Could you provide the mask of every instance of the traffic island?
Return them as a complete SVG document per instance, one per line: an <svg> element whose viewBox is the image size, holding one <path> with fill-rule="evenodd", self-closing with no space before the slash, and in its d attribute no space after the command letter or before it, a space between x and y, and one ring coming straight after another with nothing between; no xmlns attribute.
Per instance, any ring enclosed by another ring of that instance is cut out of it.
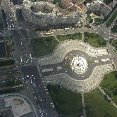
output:
<svg viewBox="0 0 117 117"><path fill-rule="evenodd" d="M80 33L76 33L72 34L62 35L59 35L57 36L58 40L62 42L66 40L71 40L69 39L74 40L81 40L82 38L82 34Z"/></svg>

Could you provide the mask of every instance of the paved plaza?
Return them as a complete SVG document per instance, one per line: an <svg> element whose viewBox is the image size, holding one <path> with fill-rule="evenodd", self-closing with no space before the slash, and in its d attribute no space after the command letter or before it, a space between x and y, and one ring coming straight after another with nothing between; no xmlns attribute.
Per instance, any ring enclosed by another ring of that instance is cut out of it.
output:
<svg viewBox="0 0 117 117"><path fill-rule="evenodd" d="M0 116L5 117L34 117L36 116L32 107L32 106L28 100L21 96L17 95L12 95L4 96L4 95L0 97Z"/></svg>
<svg viewBox="0 0 117 117"><path fill-rule="evenodd" d="M109 53L107 52L107 48L95 48L84 42L75 40L66 41L58 45L54 52L52 54L39 58L38 63L40 64L42 73L47 83L57 84L61 85L73 91L80 92L88 92L92 90L98 86L103 79L103 76L108 73L114 70Z"/></svg>
<svg viewBox="0 0 117 117"><path fill-rule="evenodd" d="M1 80L1 91L4 93L8 92L12 94L1 95L0 100L0 117L53 117L64 116L69 117L72 112L71 117L75 116L79 117L83 116L84 117L89 116L90 112L92 117L99 116L103 117L108 116L116 117L117 113L114 114L114 110L108 103L112 104L117 109L116 100L115 100L117 93L116 89L117 84L116 79L116 73L111 71L117 71L117 60L116 53L112 46L113 46L113 41L117 39L117 34L111 31L112 27L116 24L117 0L112 0L108 1L109 3L105 0L36 0L1 0L1 18L0 49L0 56L1 60L12 59L16 63L12 66L8 66L1 67L0 71L2 79ZM20 85L11 87L15 82L12 83L12 75L15 81L21 81L23 86L20 90ZM81 93L82 100L77 97L74 92ZM71 95L67 95L67 89L73 91ZM106 86L102 86L102 80L106 82ZM55 84L57 88L51 88L51 84ZM66 88L63 92L58 89ZM17 91L18 94L13 95L14 91ZM98 91L94 90L100 90L100 94L98 96ZM90 94L89 98L87 98L87 94ZM7 74L8 79L4 78ZM93 98L92 89L94 94L94 100ZM85 97L86 98L86 107L85 104ZM62 107L58 107L60 103ZM109 75L106 78L105 74ZM14 90L11 93L11 88ZM114 45L116 48L116 41ZM54 90L55 94L51 91ZM34 40L34 43L31 42ZM109 72L113 73L108 74ZM22 95L27 96L23 97ZM64 100L60 99L64 98ZM89 100L89 104L87 103ZM90 43L91 45L87 44ZM99 47L101 48L94 48ZM11 83L10 85L9 80ZM68 105L64 104L67 103ZM106 81L104 79L105 77Z"/></svg>

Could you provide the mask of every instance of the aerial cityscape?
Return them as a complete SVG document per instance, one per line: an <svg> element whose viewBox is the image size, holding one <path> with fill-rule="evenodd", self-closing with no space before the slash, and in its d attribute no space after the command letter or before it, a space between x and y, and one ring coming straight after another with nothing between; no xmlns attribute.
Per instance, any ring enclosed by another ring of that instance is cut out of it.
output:
<svg viewBox="0 0 117 117"><path fill-rule="evenodd" d="M117 0L0 0L0 117L117 117Z"/></svg>

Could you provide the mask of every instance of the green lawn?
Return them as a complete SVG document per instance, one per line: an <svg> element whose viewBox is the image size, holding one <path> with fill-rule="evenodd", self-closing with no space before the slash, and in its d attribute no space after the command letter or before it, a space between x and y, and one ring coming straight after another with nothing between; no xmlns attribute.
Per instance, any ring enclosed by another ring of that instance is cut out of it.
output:
<svg viewBox="0 0 117 117"><path fill-rule="evenodd" d="M10 57L12 53L12 44L11 46L8 42L8 44L6 44L6 53L7 51L6 56L9 57Z"/></svg>
<svg viewBox="0 0 117 117"><path fill-rule="evenodd" d="M112 40L112 46L114 46L117 51L117 40Z"/></svg>
<svg viewBox="0 0 117 117"><path fill-rule="evenodd" d="M114 1L112 0L104 0L104 3L108 5L109 4Z"/></svg>
<svg viewBox="0 0 117 117"><path fill-rule="evenodd" d="M53 0L53 4L56 4L60 2L62 0Z"/></svg>
<svg viewBox="0 0 117 117"><path fill-rule="evenodd" d="M42 37L40 38L36 38L31 40L32 50L33 48L32 56L34 57L38 57L46 55L52 53L55 48L58 44L58 40L57 42L54 37Z"/></svg>
<svg viewBox="0 0 117 117"><path fill-rule="evenodd" d="M104 19L99 18L95 18L95 24L97 25L101 24L104 20Z"/></svg>
<svg viewBox="0 0 117 117"><path fill-rule="evenodd" d="M24 86L20 86L20 87L13 88L7 87L7 88L3 90L4 89L1 90L0 88L0 95L10 93L20 93L18 92L24 89Z"/></svg>
<svg viewBox="0 0 117 117"><path fill-rule="evenodd" d="M111 103L107 101L102 94L98 89L94 89L96 90L90 92L86 94L85 93L85 97L86 111L87 117L117 117L117 109L113 106L110 104Z"/></svg>
<svg viewBox="0 0 117 117"><path fill-rule="evenodd" d="M93 20L91 16L89 15L91 14L88 14L86 19L87 19L88 22L91 23L93 22Z"/></svg>
<svg viewBox="0 0 117 117"><path fill-rule="evenodd" d="M110 26L117 16L117 9L113 14L111 18L108 20L107 19L106 26L109 27Z"/></svg>
<svg viewBox="0 0 117 117"><path fill-rule="evenodd" d="M90 3L94 0L85 0L86 3Z"/></svg>
<svg viewBox="0 0 117 117"><path fill-rule="evenodd" d="M48 88L54 103L55 107L56 108L58 113L59 113L60 117L80 117L82 114L82 107L81 98L81 94L75 93L74 93L66 89L62 88L61 87L56 85L57 86L52 85L48 85Z"/></svg>
<svg viewBox="0 0 117 117"><path fill-rule="evenodd" d="M17 86L22 84L22 81L13 79L7 79L6 82L0 82L0 90L1 88L12 87Z"/></svg>
<svg viewBox="0 0 117 117"><path fill-rule="evenodd" d="M0 30L3 30L5 26L4 23L5 23L4 20L3 16L3 12L2 11L4 10L0 10Z"/></svg>
<svg viewBox="0 0 117 117"><path fill-rule="evenodd" d="M106 41L103 39L104 38L99 35L92 33L88 33L86 32L85 34L84 41L95 47L102 47L106 46Z"/></svg>
<svg viewBox="0 0 117 117"><path fill-rule="evenodd" d="M4 26L2 21L1 20L1 16L0 19L0 30L3 30Z"/></svg>
<svg viewBox="0 0 117 117"><path fill-rule="evenodd" d="M117 33L117 25L113 26L114 27L110 30L114 33Z"/></svg>
<svg viewBox="0 0 117 117"><path fill-rule="evenodd" d="M58 35L57 37L60 41L64 41L70 39L74 40L78 39L76 40L81 40L82 38L82 34L80 33L76 33L74 34L62 35Z"/></svg>
<svg viewBox="0 0 117 117"><path fill-rule="evenodd" d="M101 84L101 86L109 96L113 99L116 104L117 102L117 72L113 71L115 72L108 73L110 74L105 75L104 79Z"/></svg>
<svg viewBox="0 0 117 117"><path fill-rule="evenodd" d="M0 67L8 66L16 64L15 63L15 61L13 60L4 60L2 61L1 59L0 63Z"/></svg>

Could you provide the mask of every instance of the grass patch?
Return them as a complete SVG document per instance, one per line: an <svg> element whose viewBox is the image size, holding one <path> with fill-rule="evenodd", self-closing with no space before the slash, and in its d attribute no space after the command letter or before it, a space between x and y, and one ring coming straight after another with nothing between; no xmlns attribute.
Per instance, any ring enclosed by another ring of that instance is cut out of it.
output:
<svg viewBox="0 0 117 117"><path fill-rule="evenodd" d="M36 38L31 40L32 47L33 49L32 56L34 57L38 57L46 55L52 53L55 48L58 44L58 40L57 42L54 37L42 37L40 38Z"/></svg>
<svg viewBox="0 0 117 117"><path fill-rule="evenodd" d="M13 60L3 60L5 61L0 61L0 67L13 65L15 64L15 61Z"/></svg>
<svg viewBox="0 0 117 117"><path fill-rule="evenodd" d="M3 15L3 10L0 10L0 30L3 30L4 28L4 22L5 24L4 20Z"/></svg>
<svg viewBox="0 0 117 117"><path fill-rule="evenodd" d="M52 85L48 85L48 89L52 98L53 101L56 109L57 109L57 111L60 116L61 117L80 117L82 114L82 107L81 98L81 94L75 93L72 92L64 88L59 87L61 86L54 85L56 86Z"/></svg>
<svg viewBox="0 0 117 117"><path fill-rule="evenodd" d="M112 46L114 46L117 51L117 40L112 40Z"/></svg>
<svg viewBox="0 0 117 117"><path fill-rule="evenodd" d="M12 87L17 86L22 84L22 81L19 80L9 79L6 80L4 79L5 82L0 82L0 90L1 88Z"/></svg>
<svg viewBox="0 0 117 117"><path fill-rule="evenodd" d="M81 40L82 38L82 34L80 33L76 33L74 34L62 35L58 35L57 37L60 41L64 41L70 39L74 40L78 39L76 40Z"/></svg>
<svg viewBox="0 0 117 117"><path fill-rule="evenodd" d="M113 33L117 33L117 25L113 26L111 30Z"/></svg>
<svg viewBox="0 0 117 117"><path fill-rule="evenodd" d="M109 27L110 26L117 16L117 9L112 15L110 19L108 21L107 19L106 26Z"/></svg>
<svg viewBox="0 0 117 117"><path fill-rule="evenodd" d="M104 3L108 5L109 4L114 1L112 0L104 0Z"/></svg>
<svg viewBox="0 0 117 117"><path fill-rule="evenodd" d="M117 72L115 71L110 73L106 75L105 75L104 79L101 84L101 86L105 91L115 102L117 105Z"/></svg>
<svg viewBox="0 0 117 117"><path fill-rule="evenodd" d="M93 22L97 25L98 25L102 23L103 23L104 19L99 18L95 18L95 22Z"/></svg>
<svg viewBox="0 0 117 117"><path fill-rule="evenodd" d="M17 93L25 88L23 87L25 86L19 86L21 87L14 88L10 87L12 88L7 87L7 88L3 90L4 89L0 90L0 94L15 93L17 92Z"/></svg>
<svg viewBox="0 0 117 117"><path fill-rule="evenodd" d="M53 0L53 4L56 4L61 2L61 0Z"/></svg>
<svg viewBox="0 0 117 117"><path fill-rule="evenodd" d="M93 20L91 16L89 15L91 14L88 14L86 19L87 19L88 22L91 23L93 22Z"/></svg>
<svg viewBox="0 0 117 117"><path fill-rule="evenodd" d="M88 32L84 33L84 37L85 35L84 40L84 41L95 47L102 47L106 46L106 40L102 39L104 38L99 35L92 33L86 33Z"/></svg>
<svg viewBox="0 0 117 117"><path fill-rule="evenodd" d="M111 104L111 103L107 101L101 92L97 89L95 89L95 90L86 94L85 93L85 97L86 111L87 117L116 117L117 115L117 109L112 105Z"/></svg>

